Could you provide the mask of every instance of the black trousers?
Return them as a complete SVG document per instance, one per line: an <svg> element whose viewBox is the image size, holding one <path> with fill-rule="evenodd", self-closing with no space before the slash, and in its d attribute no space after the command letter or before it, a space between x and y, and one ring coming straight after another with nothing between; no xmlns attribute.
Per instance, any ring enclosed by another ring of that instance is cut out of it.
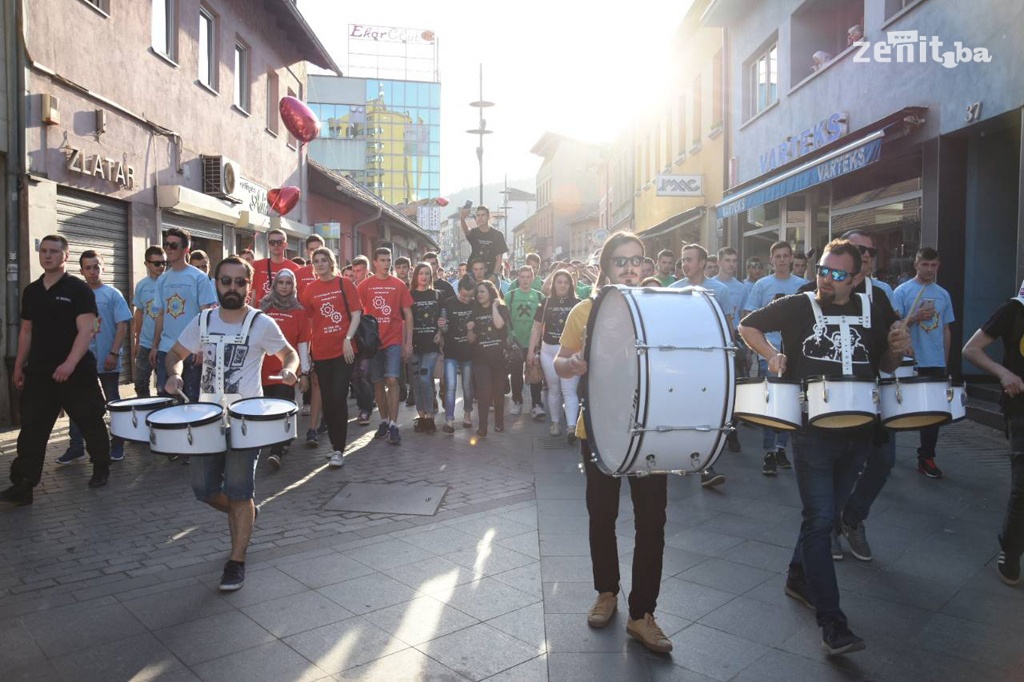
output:
<svg viewBox="0 0 1024 682"><path fill-rule="evenodd" d="M280 383L261 386L265 397L282 399L294 401L295 397L295 387ZM275 444L270 449L272 454L281 455L288 450L290 444Z"/></svg>
<svg viewBox="0 0 1024 682"><path fill-rule="evenodd" d="M523 398L525 358L523 358L511 367L511 391L513 403L522 404ZM535 384L529 384L531 395L532 407L542 406L542 381Z"/></svg>
<svg viewBox="0 0 1024 682"><path fill-rule="evenodd" d="M653 475L645 477L628 477L634 513L635 542L632 569L632 586L628 601L630 618L635 620L647 613L654 614L660 589L662 570L667 499L667 475ZM619 593L620 572L615 527L618 514L621 480L603 473L592 460L592 451L584 438L581 442L581 453L586 476L586 501L589 518L589 537L595 591Z"/></svg>
<svg viewBox="0 0 1024 682"><path fill-rule="evenodd" d="M474 396L478 406L479 428L482 432L487 433L488 423L489 407L494 406L494 422L495 428L504 428L504 405L505 401L504 388L504 355L499 353L491 357L472 360L472 379L474 383Z"/></svg>
<svg viewBox="0 0 1024 682"><path fill-rule="evenodd" d="M349 386L355 365L347 362L343 355L329 360L316 360L315 364L323 405L323 412L333 450L344 453L347 438L348 420L348 402Z"/></svg>
<svg viewBox="0 0 1024 682"><path fill-rule="evenodd" d="M1011 479L1010 494L1007 504L1002 530L999 537L1001 546L1008 555L1019 557L1024 551L1024 416L1012 416L1009 421L1009 428L1011 443Z"/></svg>
<svg viewBox="0 0 1024 682"><path fill-rule="evenodd" d="M104 398L100 388L94 360L88 354L64 383L55 382L49 372L26 373L25 383L20 402L22 424L17 443L17 455L11 466L10 477L12 483L28 482L34 487L41 481L46 449L54 424L62 408L81 429L92 464L96 466L110 466L110 446L107 429L103 419L105 408Z"/></svg>

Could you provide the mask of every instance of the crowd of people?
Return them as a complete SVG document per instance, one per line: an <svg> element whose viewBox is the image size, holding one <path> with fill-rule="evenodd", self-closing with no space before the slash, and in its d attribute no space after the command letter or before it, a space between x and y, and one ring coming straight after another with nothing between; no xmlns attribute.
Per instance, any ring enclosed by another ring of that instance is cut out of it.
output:
<svg viewBox="0 0 1024 682"><path fill-rule="evenodd" d="M743 280L737 251L728 246L711 255L699 243L647 257L641 239L629 233L612 234L601 248L599 266L555 260L544 270L536 253L513 271L504 258L507 248L501 233L489 227L488 209L477 207L473 226L465 208L459 220L473 253L449 278L432 251L415 262L383 246L342 266L318 234L305 239L306 258L288 259L285 233L268 232L269 257L227 256L209 272L209 257L190 248L190 234L174 227L144 253L147 275L135 288L131 309L117 290L102 284L103 258L88 250L79 259L82 280L67 273L68 242L58 234L41 239L38 256L44 274L25 289L14 382L21 391L22 428L3 501L31 505L52 428L62 408L72 421L70 446L56 461L63 466L89 457L93 467L89 488L105 487L112 463L125 458L124 441L108 438L103 403L117 399L123 342L130 337L137 396L157 394L222 404L259 395L303 402L310 420L304 444L316 447L324 434L330 441L329 467L344 467L349 433L349 399L355 400L357 425L368 426L377 410L376 439L401 446L402 403L414 409L413 431L432 436L443 408L443 434L456 433L458 387L461 382L462 429L474 429L474 443L506 430L506 396L511 396L510 415L527 415L549 422L550 435L579 446L585 477L595 601L587 616L591 627L606 627L617 609L620 578L616 528L621 480L599 468L585 427L580 382L587 375L586 331L596 293L604 284L659 287L702 287L717 299L734 340L737 376L778 376L797 381L840 374L868 378L893 371L911 354L921 375L947 376L953 317L950 295L936 283L940 254L927 246L917 252L914 277L893 290L873 277L876 249L870 233L855 230L825 245L816 265L783 240L770 246L768 275L760 258L747 258ZM873 560L864 523L895 462L894 440L877 420L860 428L826 430L809 426L786 432L762 426L762 474L794 471L804 514L787 574L785 593L814 611L828 653L846 654L866 647L846 624L833 562L844 558L843 539L856 560ZM968 343L963 355L1001 380L1013 449L1013 489L1000 540L999 574L1008 585L1020 583L1020 557L1024 549L1024 296L1004 304ZM653 651L667 653L673 646L654 618L661 578L667 498L666 476L628 476L635 519L635 539L626 631ZM198 457L177 453L190 467L195 498L227 514L232 546L219 589L232 592L244 584L246 550L258 510L253 500L259 449L233 449L227 454ZM917 471L933 480L943 476L935 462L939 426L921 429ZM290 451L284 443L269 448L266 466L277 470ZM990 359L983 350L998 338L1007 348L1002 365ZM726 477L710 467L700 474L704 489L722 485ZM742 451L734 430L727 440L730 451Z"/></svg>

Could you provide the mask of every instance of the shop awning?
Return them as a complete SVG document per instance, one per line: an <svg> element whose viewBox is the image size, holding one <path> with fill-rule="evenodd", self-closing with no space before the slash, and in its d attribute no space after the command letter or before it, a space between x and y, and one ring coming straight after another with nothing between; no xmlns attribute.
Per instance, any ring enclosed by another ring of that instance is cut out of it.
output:
<svg viewBox="0 0 1024 682"><path fill-rule="evenodd" d="M721 220L764 204L801 191L863 168L879 160L885 130L877 130L831 152L783 173L770 177L755 185L725 198L716 207L717 218Z"/></svg>
<svg viewBox="0 0 1024 682"><path fill-rule="evenodd" d="M651 239L664 236L674 231L703 218L706 212L706 207L701 206L687 210L651 228L635 233L643 240Z"/></svg>

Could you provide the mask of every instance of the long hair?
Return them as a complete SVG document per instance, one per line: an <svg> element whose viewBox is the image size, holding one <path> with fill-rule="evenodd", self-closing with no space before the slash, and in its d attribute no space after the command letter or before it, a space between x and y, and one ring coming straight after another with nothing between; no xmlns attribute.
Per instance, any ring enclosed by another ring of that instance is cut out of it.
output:
<svg viewBox="0 0 1024 682"><path fill-rule="evenodd" d="M410 282L413 289L418 289L418 275L421 270L426 269L430 275L428 278L427 290L433 289L433 271L431 266L425 262L421 262L416 265L412 272Z"/></svg>
<svg viewBox="0 0 1024 682"><path fill-rule="evenodd" d="M488 290L491 297L491 303L496 299L499 303L499 307L505 307L505 302L500 292L494 284L494 283L489 280L482 280L476 284L476 287L485 286Z"/></svg>
<svg viewBox="0 0 1024 682"><path fill-rule="evenodd" d="M555 298L555 286L556 280L560 277L564 277L568 279L569 285L569 289L567 295L569 297L574 297L576 284L570 272L563 268L559 268L552 276L551 281L550 296Z"/></svg>
<svg viewBox="0 0 1024 682"><path fill-rule="evenodd" d="M627 232L618 232L609 236L605 241L602 247L599 262L599 267L601 272L598 279L596 289L610 282L606 273L610 271L611 265L611 259L615 251L621 246L628 243L634 243L640 246L642 254L644 247L643 242L635 234Z"/></svg>
<svg viewBox="0 0 1024 682"><path fill-rule="evenodd" d="M311 258L311 264L317 255L323 255L327 257L331 264L331 271L332 275L336 276L339 274L339 270L336 256L332 250L326 247L320 247L313 251Z"/></svg>

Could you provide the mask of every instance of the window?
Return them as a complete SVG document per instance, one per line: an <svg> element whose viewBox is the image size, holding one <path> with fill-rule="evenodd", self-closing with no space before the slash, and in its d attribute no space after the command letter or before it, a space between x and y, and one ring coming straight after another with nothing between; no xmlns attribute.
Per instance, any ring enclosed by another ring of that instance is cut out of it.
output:
<svg viewBox="0 0 1024 682"><path fill-rule="evenodd" d="M216 91L217 85L216 32L216 20L212 12L205 7L201 7L199 13L198 75L199 82Z"/></svg>
<svg viewBox="0 0 1024 682"><path fill-rule="evenodd" d="M790 54L790 84L797 84L821 69L848 47L848 35L851 28L863 25L864 0L809 0L792 15Z"/></svg>
<svg viewBox="0 0 1024 682"><path fill-rule="evenodd" d="M756 56L749 64L748 69L749 95L749 105L748 112L751 117L758 114L778 101L777 43L772 43L768 48Z"/></svg>
<svg viewBox="0 0 1024 682"><path fill-rule="evenodd" d="M289 132L287 138L287 144L294 149L298 149L298 143L296 138ZM296 93L290 88L287 88L287 95L291 97L296 97ZM369 159L366 160L369 161Z"/></svg>
<svg viewBox="0 0 1024 682"><path fill-rule="evenodd" d="M686 143L687 126L686 111L687 102L684 96L680 96L678 102L678 112L677 117L678 132L676 142L676 157L682 157L685 153L687 148Z"/></svg>
<svg viewBox="0 0 1024 682"><path fill-rule="evenodd" d="M693 145L699 145L701 140L702 128L702 79L699 75L694 81L692 98L693 102L693 112L692 119L693 123L692 140Z"/></svg>
<svg viewBox="0 0 1024 682"><path fill-rule="evenodd" d="M249 112L250 103L249 47L240 41L236 41L234 52L234 71L235 75L234 96L234 105L244 112Z"/></svg>
<svg viewBox="0 0 1024 682"><path fill-rule="evenodd" d="M885 15L886 21L898 13L915 5L923 0L885 0Z"/></svg>
<svg viewBox="0 0 1024 682"><path fill-rule="evenodd" d="M712 60L711 125L711 129L720 129L724 127L723 103L724 93L724 55L721 49L715 55Z"/></svg>
<svg viewBox="0 0 1024 682"><path fill-rule="evenodd" d="M153 0L152 7L152 23L151 27L152 39L152 47L155 52L172 60L176 60L175 0Z"/></svg>
<svg viewBox="0 0 1024 682"><path fill-rule="evenodd" d="M279 109L279 77L273 70L267 73L266 130L275 135L278 133ZM324 121L323 116L319 120ZM328 121L336 120L332 118Z"/></svg>

